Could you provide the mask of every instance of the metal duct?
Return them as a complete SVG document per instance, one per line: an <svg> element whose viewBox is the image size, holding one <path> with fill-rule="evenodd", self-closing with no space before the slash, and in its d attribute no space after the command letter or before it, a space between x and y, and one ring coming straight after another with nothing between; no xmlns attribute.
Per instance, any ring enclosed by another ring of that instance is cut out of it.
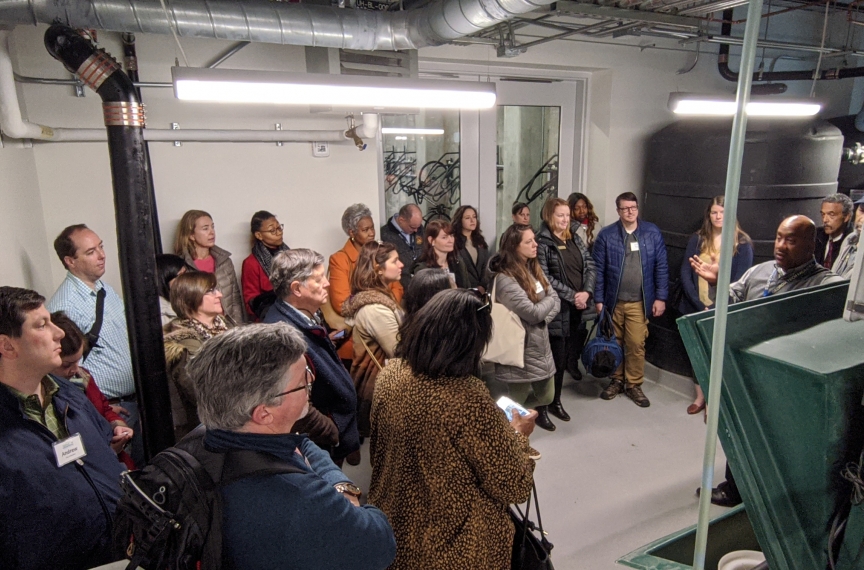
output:
<svg viewBox="0 0 864 570"><path fill-rule="evenodd" d="M362 50L403 50L443 44L552 3L553 0L436 0L419 9L396 12L373 11L283 2L242 2L223 0L174 0L167 3L168 12L179 36ZM168 34L172 32L159 0L77 0L73 2L54 0L0 0L0 23L29 24L61 22L75 28L110 30L118 32Z"/></svg>
<svg viewBox="0 0 864 570"><path fill-rule="evenodd" d="M50 54L102 97L110 158L121 275L134 378L139 401L142 429L147 459L174 443L173 424L164 353L156 280L155 252L150 205L144 161L145 152L143 109L131 81L113 58L80 36L74 29L61 25L52 25L45 33L45 44Z"/></svg>

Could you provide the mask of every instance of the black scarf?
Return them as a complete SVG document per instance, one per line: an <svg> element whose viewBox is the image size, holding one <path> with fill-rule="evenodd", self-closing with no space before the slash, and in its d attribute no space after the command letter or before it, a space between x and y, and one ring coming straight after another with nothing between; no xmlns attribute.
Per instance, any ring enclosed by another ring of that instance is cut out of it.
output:
<svg viewBox="0 0 864 570"><path fill-rule="evenodd" d="M272 260L274 255L271 250L264 243L257 239L252 249L253 255L259 262L265 273L269 277ZM277 254L282 251L290 249L287 245L283 243L276 250Z"/></svg>

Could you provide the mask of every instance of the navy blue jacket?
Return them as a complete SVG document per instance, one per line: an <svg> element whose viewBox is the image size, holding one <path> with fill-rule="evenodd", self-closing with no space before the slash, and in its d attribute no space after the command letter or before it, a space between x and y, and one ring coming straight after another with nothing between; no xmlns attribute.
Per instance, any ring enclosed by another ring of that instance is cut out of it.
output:
<svg viewBox="0 0 864 570"><path fill-rule="evenodd" d="M290 306L280 299L269 309L263 323L285 322L298 329L304 336L308 345L307 353L314 364L316 379L313 385L311 399L312 405L320 412L333 420L339 431L339 444L330 450L334 459L341 459L360 448L359 434L357 424L357 394L352 378L340 359L324 328L310 324Z"/></svg>
<svg viewBox="0 0 864 570"><path fill-rule="evenodd" d="M598 234L594 244L593 255L597 269L597 276L594 293L595 302L602 302L606 310L613 311L616 304L624 262L624 246L626 233L620 220L615 223L605 227ZM646 318L651 315L652 306L655 300L667 301L668 297L668 268L666 248L659 227L640 218L634 233L639 244L642 269L642 292Z"/></svg>
<svg viewBox="0 0 864 570"><path fill-rule="evenodd" d="M307 472L248 477L223 488L223 553L233 561L233 567L245 570L343 570L383 570L393 561L397 549L392 529L384 512L371 505L355 507L332 486L336 483L350 481L322 450L303 435L267 435L211 430L205 434L205 446L212 451L253 450L271 453Z"/></svg>
<svg viewBox="0 0 864 570"><path fill-rule="evenodd" d="M64 379L52 376L60 388L53 398L59 421L64 422L69 434L80 433L87 453L80 464L73 462L58 468L52 444L58 440L47 428L24 415L20 402L5 386L0 386L0 568L21 570L64 569L81 569L94 567L111 561L111 530L114 511L121 493L118 479L124 467L109 446L112 430L79 388Z"/></svg>
<svg viewBox="0 0 864 570"><path fill-rule="evenodd" d="M701 245L698 234L693 234L688 242L680 273L683 292L681 302L678 308L682 314L689 314L704 310L706 306L699 300L698 279L688 260L693 256L699 255ZM738 245L738 252L733 256L730 283L736 283L743 275L753 264L754 249L749 241Z"/></svg>

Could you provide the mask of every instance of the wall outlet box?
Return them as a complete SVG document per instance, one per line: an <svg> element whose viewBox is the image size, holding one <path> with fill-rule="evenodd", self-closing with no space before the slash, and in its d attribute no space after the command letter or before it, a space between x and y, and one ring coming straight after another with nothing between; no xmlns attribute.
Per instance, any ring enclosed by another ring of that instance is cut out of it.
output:
<svg viewBox="0 0 864 570"><path fill-rule="evenodd" d="M313 142L312 145L313 152L313 156L318 157L329 157L330 154L329 149L329 143L325 142Z"/></svg>

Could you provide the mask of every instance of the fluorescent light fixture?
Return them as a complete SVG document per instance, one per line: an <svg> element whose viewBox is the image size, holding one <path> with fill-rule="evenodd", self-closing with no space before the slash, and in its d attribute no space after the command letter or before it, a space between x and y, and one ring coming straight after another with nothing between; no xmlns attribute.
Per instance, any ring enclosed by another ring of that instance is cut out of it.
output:
<svg viewBox="0 0 864 570"><path fill-rule="evenodd" d="M387 127L382 127L382 134L399 134L422 135L444 135L444 129L432 128L409 128Z"/></svg>
<svg viewBox="0 0 864 570"><path fill-rule="evenodd" d="M671 93L669 100L669 108L673 113L681 115L721 116L734 116L736 109L736 101L713 96ZM746 107L746 113L752 117L808 117L816 115L821 109L821 104L810 101L786 100L779 98L759 98L749 102Z"/></svg>
<svg viewBox="0 0 864 570"><path fill-rule="evenodd" d="M183 100L212 102L261 103L349 107L469 109L487 109L495 106L496 94L494 83L489 83L384 77L335 75L180 67L172 67L172 73L176 98Z"/></svg>
<svg viewBox="0 0 864 570"><path fill-rule="evenodd" d="M396 135L395 140L407 140L407 136L397 136Z"/></svg>

